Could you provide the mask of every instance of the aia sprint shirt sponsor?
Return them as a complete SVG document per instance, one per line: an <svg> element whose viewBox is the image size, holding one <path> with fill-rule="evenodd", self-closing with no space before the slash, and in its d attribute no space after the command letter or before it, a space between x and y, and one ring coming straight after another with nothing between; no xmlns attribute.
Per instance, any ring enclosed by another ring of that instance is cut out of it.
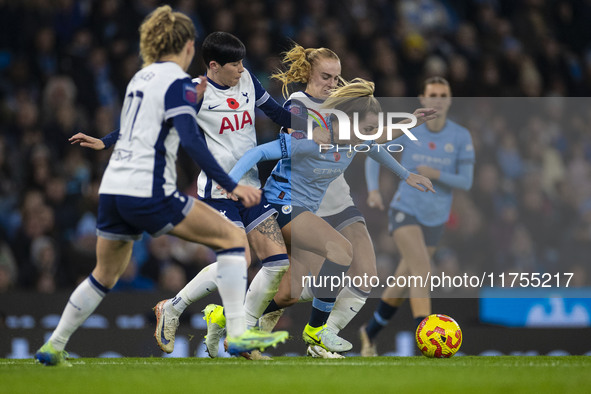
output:
<svg viewBox="0 0 591 394"><path fill-rule="evenodd" d="M209 149L220 165L228 173L244 153L257 146L255 126L255 107L263 104L269 96L247 69L242 74L239 82L236 86L230 87L221 86L208 79L208 85L202 102L198 109L197 122L204 134ZM217 183L201 172L198 179L198 195L203 198L227 198L216 188ZM260 187L257 168L253 166L238 183L256 187Z"/></svg>

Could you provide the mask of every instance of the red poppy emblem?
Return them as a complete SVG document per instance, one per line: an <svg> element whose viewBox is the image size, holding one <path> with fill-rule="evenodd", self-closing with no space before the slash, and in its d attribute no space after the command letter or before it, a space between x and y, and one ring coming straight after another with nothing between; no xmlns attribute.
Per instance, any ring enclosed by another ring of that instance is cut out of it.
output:
<svg viewBox="0 0 591 394"><path fill-rule="evenodd" d="M333 152L334 158L337 163L339 161L341 157L340 153L336 152Z"/></svg>
<svg viewBox="0 0 591 394"><path fill-rule="evenodd" d="M234 110L238 108L239 107L239 103L233 98L229 98L227 99L227 103L229 107L229 108Z"/></svg>
<svg viewBox="0 0 591 394"><path fill-rule="evenodd" d="M429 142L428 147L429 145L429 149L434 150L436 149L436 144L433 142Z"/></svg>

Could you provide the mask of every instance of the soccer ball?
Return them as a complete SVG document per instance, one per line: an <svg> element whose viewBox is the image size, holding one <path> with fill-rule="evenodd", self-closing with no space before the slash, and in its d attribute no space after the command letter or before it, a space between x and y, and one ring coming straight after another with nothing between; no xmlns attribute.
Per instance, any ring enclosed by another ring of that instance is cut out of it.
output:
<svg viewBox="0 0 591 394"><path fill-rule="evenodd" d="M416 333L416 339L417 345L424 356L431 358L448 358L454 355L459 349L462 343L462 333L460 328L456 321L447 315L439 314L432 314L424 319L417 328Z"/></svg>

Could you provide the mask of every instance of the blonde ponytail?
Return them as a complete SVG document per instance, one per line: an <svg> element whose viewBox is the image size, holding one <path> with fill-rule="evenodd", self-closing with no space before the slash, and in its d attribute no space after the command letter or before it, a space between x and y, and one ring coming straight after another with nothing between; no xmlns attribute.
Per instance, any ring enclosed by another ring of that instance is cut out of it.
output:
<svg viewBox="0 0 591 394"><path fill-rule="evenodd" d="M357 78L347 82L343 82L343 85L332 91L327 100L323 103L322 107L336 109L344 112L349 115L356 111L362 118L367 112L379 113L381 110L381 106L378 100L374 97L375 87L374 83L361 78Z"/></svg>
<svg viewBox="0 0 591 394"><path fill-rule="evenodd" d="M276 79L282 82L282 93L286 99L289 95L288 85L292 83L308 83L311 73L312 68L321 59L331 59L340 60L337 54L327 48L310 48L306 49L296 43L293 48L284 54L282 63L288 67L286 71L277 71L270 77Z"/></svg>
<svg viewBox="0 0 591 394"><path fill-rule="evenodd" d="M158 8L148 15L139 28L140 36L140 54L143 60L143 67L152 64L167 55L180 53L187 42L195 39L196 35L195 27L189 17L179 12L173 12L170 6L166 5Z"/></svg>

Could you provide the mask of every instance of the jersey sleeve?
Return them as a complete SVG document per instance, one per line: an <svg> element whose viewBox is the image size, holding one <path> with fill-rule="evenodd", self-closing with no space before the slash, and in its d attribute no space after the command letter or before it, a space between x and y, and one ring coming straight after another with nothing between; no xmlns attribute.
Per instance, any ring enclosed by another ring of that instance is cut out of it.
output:
<svg viewBox="0 0 591 394"><path fill-rule="evenodd" d="M374 144L371 149L368 153L368 156L375 160L379 163L387 168L402 179L405 180L410 176L410 172L405 168L395 159L392 156L388 151L381 146Z"/></svg>
<svg viewBox="0 0 591 394"><path fill-rule="evenodd" d="M366 184L368 192L374 191L379 189L379 184L380 164L374 160L369 156L367 156L365 162L365 172Z"/></svg>
<svg viewBox="0 0 591 394"><path fill-rule="evenodd" d="M457 165L466 164L474 164L475 160L475 154L471 136L468 130L464 130L460 137L458 141L458 152Z"/></svg>
<svg viewBox="0 0 591 394"><path fill-rule="evenodd" d="M194 85L189 78L177 80L170 85L165 95L165 120L172 123L178 132L181 144L190 157L197 163L206 174L222 186L226 191L231 192L236 186L236 184L221 167L208 149L204 138L198 127L196 120L196 114L197 94Z"/></svg>
<svg viewBox="0 0 591 394"><path fill-rule="evenodd" d="M288 158L290 157L291 145L291 139L290 135L281 133L278 139L268 143L260 145L246 152L235 165L229 173L230 177L236 182L240 180L244 174L260 161L274 160Z"/></svg>
<svg viewBox="0 0 591 394"><path fill-rule="evenodd" d="M107 135L101 138L101 141L104 143L105 147L104 149L107 149L114 145L117 141L119 137L120 131L120 129L116 129Z"/></svg>
<svg viewBox="0 0 591 394"><path fill-rule="evenodd" d="M184 114L192 116L196 119L197 109L196 111L197 101L197 92L194 84L189 77L183 79L179 79L173 82L168 89L165 95L165 112L164 117L167 121L178 115Z"/></svg>
<svg viewBox="0 0 591 394"><path fill-rule="evenodd" d="M249 71L255 90L255 98L256 100L255 105L265 113L269 118L282 127L303 130L307 127L307 118L302 116L294 115L276 102L262 86L259 80Z"/></svg>

